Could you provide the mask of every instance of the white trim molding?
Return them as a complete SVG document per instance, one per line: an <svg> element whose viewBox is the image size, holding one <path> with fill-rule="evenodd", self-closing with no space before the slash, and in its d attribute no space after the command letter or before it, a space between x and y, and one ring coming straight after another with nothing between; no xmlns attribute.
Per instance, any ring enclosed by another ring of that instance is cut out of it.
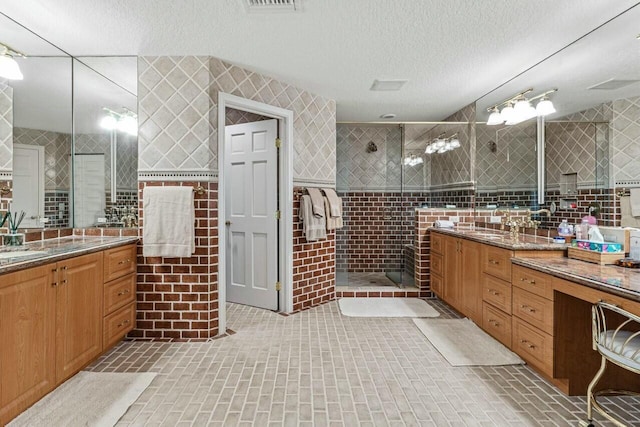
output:
<svg viewBox="0 0 640 427"><path fill-rule="evenodd" d="M216 182L218 179L218 171L198 170L152 170L146 171L141 169L138 173L138 181L201 181Z"/></svg>
<svg viewBox="0 0 640 427"><path fill-rule="evenodd" d="M279 136L282 142L280 153L279 199L280 199L279 209L282 215L279 230L279 237L281 244L279 250L280 276L282 287L280 294L280 307L282 312L293 312L293 146L294 142L293 123L293 111L277 107L223 92L218 92L218 171L224 170L225 124L225 115L227 107L274 118L279 120ZM218 177L218 218L219 266L218 270L219 320L219 333L224 334L226 330L226 283L225 260L226 245L225 214L225 176L221 173Z"/></svg>

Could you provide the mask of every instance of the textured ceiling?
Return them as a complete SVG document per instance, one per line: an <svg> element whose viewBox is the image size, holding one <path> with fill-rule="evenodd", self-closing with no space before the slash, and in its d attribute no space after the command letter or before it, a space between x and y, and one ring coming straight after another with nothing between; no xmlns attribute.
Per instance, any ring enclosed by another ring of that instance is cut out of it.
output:
<svg viewBox="0 0 640 427"><path fill-rule="evenodd" d="M439 120L488 93L638 2L623 0L549 0L527 1L500 0L484 1L454 0L303 0L301 12L292 13L248 14L242 0L156 0L136 1L114 0L3 0L0 4L1 11L73 55L211 55L288 82L337 101L338 119L345 121L371 121L386 113L396 113L398 121ZM375 78L410 80L400 92L372 92L368 89ZM558 87L554 74L536 78L535 88ZM529 86L526 73L522 81L514 81L504 91L517 92ZM580 62L581 66L603 68L596 57ZM640 29L633 24L627 31L637 35ZM492 94L498 101L502 95L499 90Z"/></svg>

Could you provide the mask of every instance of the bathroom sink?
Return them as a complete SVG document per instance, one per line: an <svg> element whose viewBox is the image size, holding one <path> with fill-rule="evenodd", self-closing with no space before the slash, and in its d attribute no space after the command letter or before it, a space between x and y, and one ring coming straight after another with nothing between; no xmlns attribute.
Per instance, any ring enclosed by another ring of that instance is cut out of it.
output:
<svg viewBox="0 0 640 427"><path fill-rule="evenodd" d="M41 255L45 255L47 251L30 251L26 250L28 251L14 251L0 252L0 260L7 259L13 259Z"/></svg>

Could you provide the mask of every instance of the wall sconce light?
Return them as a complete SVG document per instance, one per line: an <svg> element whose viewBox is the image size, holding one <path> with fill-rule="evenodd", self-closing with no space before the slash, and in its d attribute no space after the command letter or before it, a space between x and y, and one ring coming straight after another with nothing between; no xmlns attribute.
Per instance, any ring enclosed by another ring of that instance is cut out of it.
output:
<svg viewBox="0 0 640 427"><path fill-rule="evenodd" d="M514 125L522 122L537 116L545 116L556 112L556 111L548 95L557 91L559 89L553 89L532 97L527 98L525 95L534 90L531 88L487 109L490 115L487 121L487 125L498 125L502 124L509 125ZM530 102L540 98L535 108ZM501 111L498 108L504 105Z"/></svg>
<svg viewBox="0 0 640 427"><path fill-rule="evenodd" d="M103 109L106 113L100 121L100 126L105 129L110 130L118 130L134 136L137 135L137 114L128 109L123 106L124 113L119 113L104 106Z"/></svg>
<svg viewBox="0 0 640 427"><path fill-rule="evenodd" d="M425 149L425 154L432 154L436 153L441 154L452 150L460 147L461 145L456 133L449 137L450 138L445 138L445 133L442 133L429 144L427 146Z"/></svg>
<svg viewBox="0 0 640 427"><path fill-rule="evenodd" d="M16 56L26 58L26 55L4 44L0 43L0 77L12 80L23 80L23 75L18 64L13 57Z"/></svg>

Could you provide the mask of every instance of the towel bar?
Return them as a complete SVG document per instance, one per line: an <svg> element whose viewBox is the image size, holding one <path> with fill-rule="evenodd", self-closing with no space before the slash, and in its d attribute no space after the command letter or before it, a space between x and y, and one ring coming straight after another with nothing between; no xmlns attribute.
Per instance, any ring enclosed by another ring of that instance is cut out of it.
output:
<svg viewBox="0 0 640 427"><path fill-rule="evenodd" d="M193 190L196 194L200 195L204 195L206 192L205 188L201 185L196 186L198 187L193 188Z"/></svg>

